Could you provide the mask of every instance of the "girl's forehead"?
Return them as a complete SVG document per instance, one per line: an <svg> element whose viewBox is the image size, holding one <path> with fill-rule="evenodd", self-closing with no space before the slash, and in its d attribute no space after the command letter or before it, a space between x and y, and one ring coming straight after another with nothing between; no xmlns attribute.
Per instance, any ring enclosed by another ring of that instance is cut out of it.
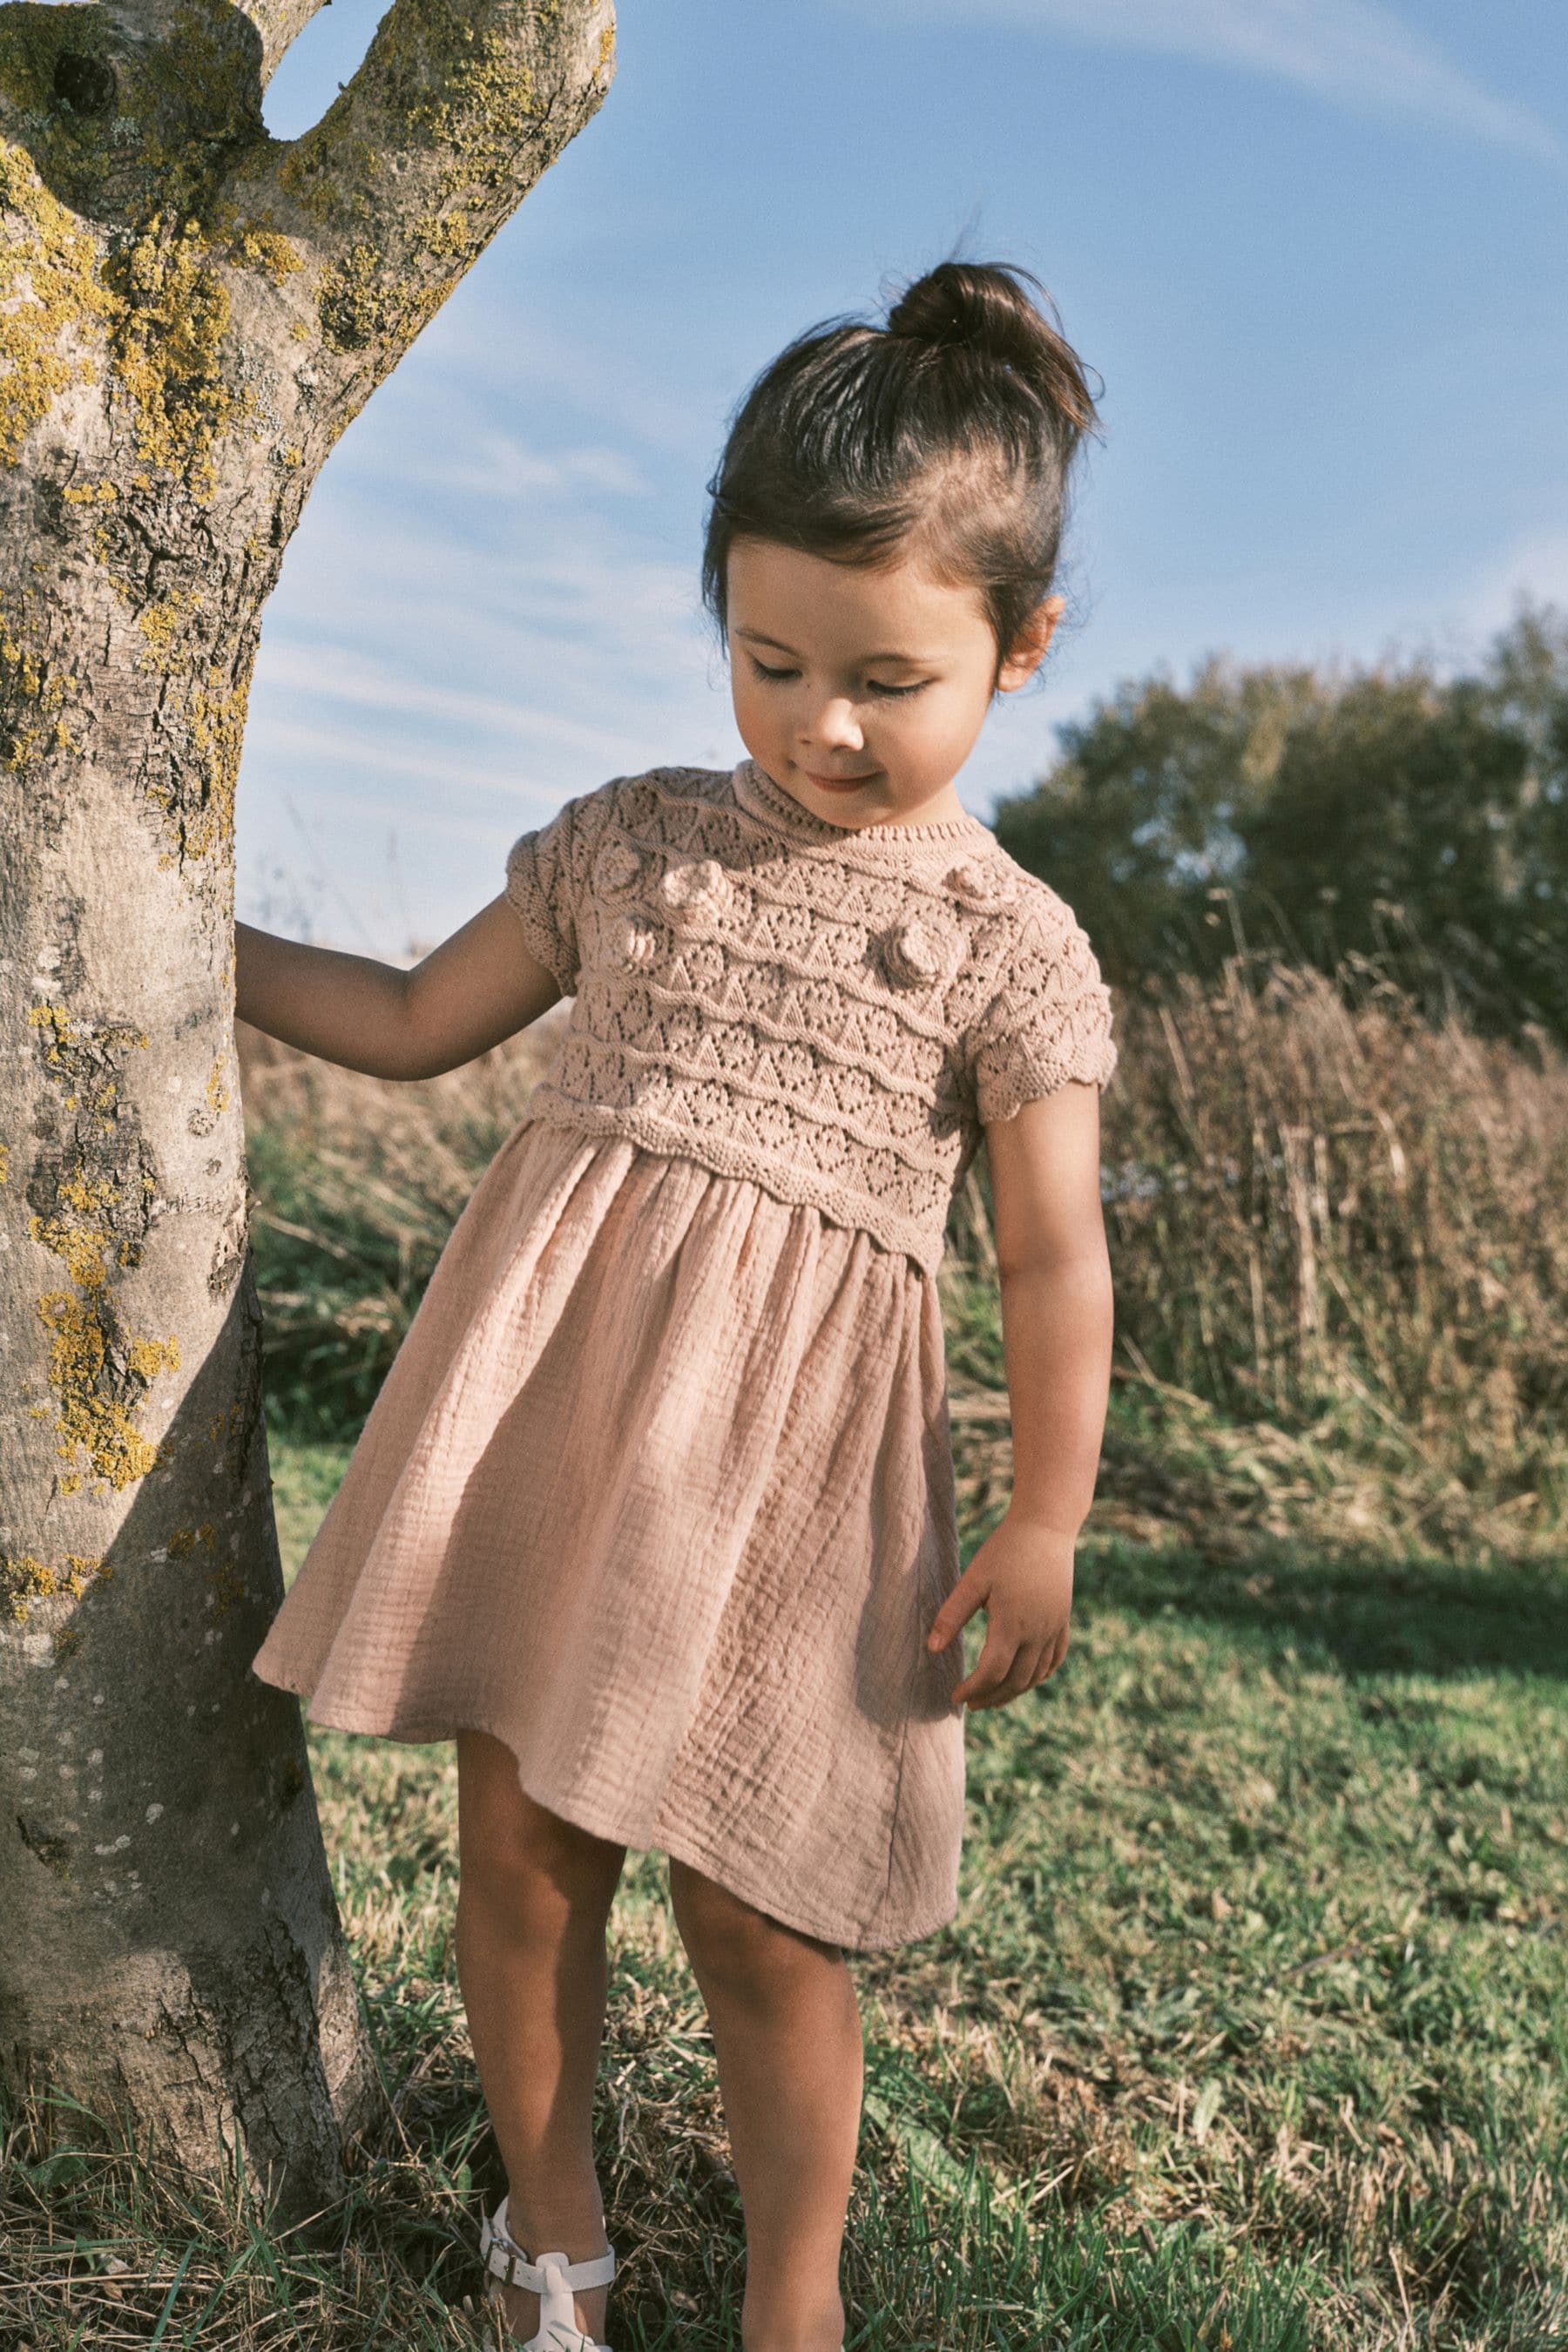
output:
<svg viewBox="0 0 1568 2352"><path fill-rule="evenodd" d="M962 641L989 629L984 600L974 585L942 579L916 548L901 548L873 564L846 562L767 541L738 538L730 550L727 587L729 629L732 637L768 637L798 650L805 638L822 648L850 643L868 656Z"/></svg>

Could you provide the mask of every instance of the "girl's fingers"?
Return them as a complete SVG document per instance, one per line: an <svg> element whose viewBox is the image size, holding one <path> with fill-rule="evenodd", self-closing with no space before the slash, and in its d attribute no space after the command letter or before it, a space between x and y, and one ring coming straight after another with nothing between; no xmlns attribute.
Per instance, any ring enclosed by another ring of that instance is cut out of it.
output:
<svg viewBox="0 0 1568 2352"><path fill-rule="evenodd" d="M1005 1705L1033 1686L1041 1653L1040 1644L1030 1644L1020 1647L1005 1677L984 1703L994 1706Z"/></svg>
<svg viewBox="0 0 1568 2352"><path fill-rule="evenodd" d="M1004 1704L1054 1675L1065 1658L1068 1644L1068 1629L1065 1626L1054 1636L1043 1642L1018 1643L1002 1634L994 1624L988 1626L985 1643L974 1667L953 1689L950 1703L957 1707L967 1704L973 1708Z"/></svg>
<svg viewBox="0 0 1568 2352"><path fill-rule="evenodd" d="M977 1582L968 1588L962 1580L945 1599L937 1612L927 1637L928 1646L933 1650L943 1648L984 1602L986 1588Z"/></svg>
<svg viewBox="0 0 1568 2352"><path fill-rule="evenodd" d="M1048 1679L1055 1675L1064 1661L1069 1645L1068 1633L1065 1628L1055 1639L1044 1646L1040 1654L1040 1662L1035 1676L1036 1683Z"/></svg>
<svg viewBox="0 0 1568 2352"><path fill-rule="evenodd" d="M996 1692L1009 1680L1024 1654L1017 1643L1001 1636L994 1626L988 1629L985 1643L972 1673L953 1689L952 1703L980 1706L991 1704Z"/></svg>

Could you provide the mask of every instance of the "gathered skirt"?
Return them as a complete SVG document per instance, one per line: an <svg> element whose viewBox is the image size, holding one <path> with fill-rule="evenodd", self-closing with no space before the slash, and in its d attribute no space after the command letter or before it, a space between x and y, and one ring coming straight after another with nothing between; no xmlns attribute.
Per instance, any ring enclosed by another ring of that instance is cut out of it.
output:
<svg viewBox="0 0 1568 2352"><path fill-rule="evenodd" d="M964 1804L963 1716L950 1696L963 1671L961 1639L933 1655L924 1637L960 1570L942 1326L935 1277L866 1234L684 1158L525 1118L502 1144L457 1221L313 1542L252 1664L260 1679L302 1696L314 1722L419 1743L484 1729L511 1748L527 1795L596 1836L680 1858L782 1923L854 1950L889 1948L929 1933L954 1916Z"/></svg>

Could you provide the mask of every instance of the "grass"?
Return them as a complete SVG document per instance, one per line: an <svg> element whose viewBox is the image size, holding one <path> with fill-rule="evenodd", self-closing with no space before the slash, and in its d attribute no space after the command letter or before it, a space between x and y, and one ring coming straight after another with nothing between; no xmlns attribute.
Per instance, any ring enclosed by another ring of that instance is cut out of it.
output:
<svg viewBox="0 0 1568 2352"><path fill-rule="evenodd" d="M851 1958L866 2025L868 2097L844 2267L851 2352L963 2352L1051 2346L1104 2352L1297 2352L1568 2344L1568 1572L1550 1559L1466 1562L1377 1543L1321 1553L1288 1532L1226 1541L1226 1516L1160 1521L1113 1476L1085 1547L1071 1658L1051 1685L969 1722L969 1824L958 1918L916 1946ZM81 2154L42 2180L8 2149L7 2346L470 2346L477 2216L501 2190L452 1963L457 1784L450 1746L410 1747L310 1728L324 1833L392 2106L325 2246L272 2233L239 2197L196 2193L138 2157ZM662 1857L631 1854L614 1915L612 1991L596 2123L601 2177L622 2266L611 2304L616 2352L715 2352L737 2345L743 2243L702 2006L668 1914ZM291 1574L344 1455L274 1438L280 1522ZM954 1425L971 1547L985 1528L972 1505L1006 1441L961 1412ZM1110 1454L1132 1461L1147 1440L1148 1394L1119 1383Z"/></svg>
<svg viewBox="0 0 1568 2352"><path fill-rule="evenodd" d="M1568 2345L1568 1569L1563 1540L1566 1063L1416 1034L1384 989L1346 1014L1312 982L1248 992L1237 975L1126 1023L1121 1098L1107 1097L1109 1166L1131 1174L1109 1206L1124 1317L1098 1499L1083 1544L1072 1655L1052 1685L969 1722L969 1825L956 1920L902 1951L851 1958L865 2021L868 2091L842 2279L858 2352L1542 2352ZM356 2153L351 2195L314 2234L275 2229L237 2182L201 2184L88 2126L45 2159L25 2115L0 2110L0 2347L10 2352L153 2345L240 2352L474 2346L477 2220L503 2189L455 1981L456 1769L450 1746L407 1747L310 1727L323 1831L389 2101L384 2123ZM542 1036L425 1087L383 1088L252 1043L246 1071L279 1532L293 1572L459 1204L526 1099ZM734 2352L743 2242L703 2008L671 1921L662 1856L633 1853L612 1916L612 1992L595 2128L609 2223L621 2260L608 2325L616 2352ZM971 1177L942 1278L965 1556L1005 1507L1011 1466L984 1185Z"/></svg>

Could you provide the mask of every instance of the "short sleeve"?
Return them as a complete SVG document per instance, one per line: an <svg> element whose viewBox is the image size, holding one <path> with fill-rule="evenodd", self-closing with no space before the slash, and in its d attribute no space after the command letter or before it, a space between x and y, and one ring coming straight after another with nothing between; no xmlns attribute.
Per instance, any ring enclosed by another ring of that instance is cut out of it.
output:
<svg viewBox="0 0 1568 2352"><path fill-rule="evenodd" d="M600 795L595 793L571 799L544 825L522 835L510 847L505 864L505 894L518 914L528 950L553 974L564 995L575 992L580 968L577 920L584 882L587 838L592 827L592 807Z"/></svg>
<svg viewBox="0 0 1568 2352"><path fill-rule="evenodd" d="M1064 904L1053 898L1026 911L992 996L970 1031L968 1059L977 1110L982 1125L1009 1119L1026 1101L1048 1096L1073 1079L1105 1086L1115 1067L1118 1051L1111 1036L1111 1002L1086 933Z"/></svg>

